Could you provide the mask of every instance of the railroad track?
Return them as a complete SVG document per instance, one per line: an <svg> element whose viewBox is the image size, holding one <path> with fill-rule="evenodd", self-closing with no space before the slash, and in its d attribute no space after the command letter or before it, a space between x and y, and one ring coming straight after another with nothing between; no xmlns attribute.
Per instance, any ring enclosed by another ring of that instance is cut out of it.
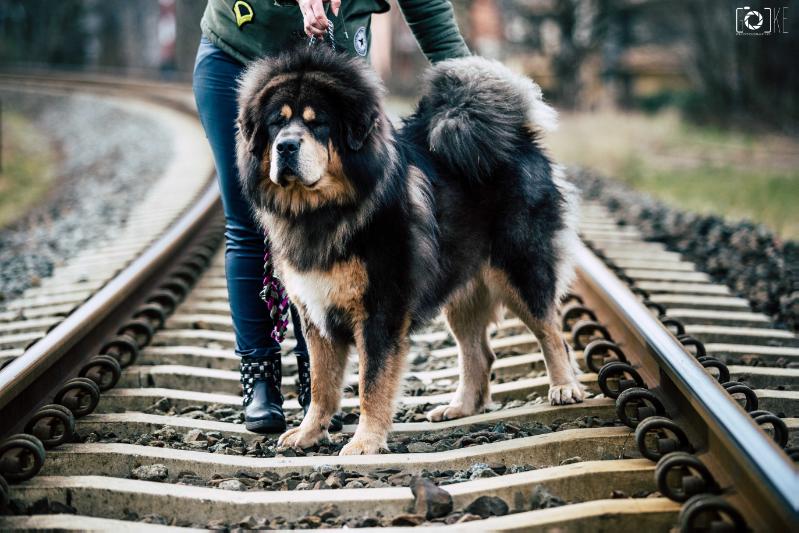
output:
<svg viewBox="0 0 799 533"><path fill-rule="evenodd" d="M546 404L547 377L537 340L510 314L493 327L490 341L497 355L492 386L495 405L485 413L459 420L429 424L423 414L433 406L448 402L457 384L457 350L441 319L413 336L404 394L400 401L388 454L350 458L336 455L357 422L357 380L349 380L343 404L345 428L320 447L296 452L275 449L276 436L259 436L243 430L234 342L226 297L216 195L212 188L140 257L103 286L44 337L0 371L0 472L3 476L1 529L138 529L145 527L275 528L423 526L456 530L616 530L769 531L797 527L797 429L799 425L799 339L771 323L675 254L641 239L634 228L617 226L599 204L585 205L577 283L562 309L563 326L576 352L590 396L584 403L557 407ZM283 385L288 424L298 424L302 414L295 397L293 356L285 358ZM114 84L73 80L77 89L111 91Z"/></svg>
<svg viewBox="0 0 799 533"><path fill-rule="evenodd" d="M160 178L151 186L147 195L131 209L123 226L109 236L55 267L52 274L14 300L0 303L0 369L24 352L25 348L37 341L137 257L175 222L206 190L213 175L213 164L204 135L194 116L193 102L186 90L171 85L136 82L125 83L107 78L0 73L0 89L20 90L44 96L79 93L86 97L99 98L127 112L148 118L167 131L173 141L173 156Z"/></svg>

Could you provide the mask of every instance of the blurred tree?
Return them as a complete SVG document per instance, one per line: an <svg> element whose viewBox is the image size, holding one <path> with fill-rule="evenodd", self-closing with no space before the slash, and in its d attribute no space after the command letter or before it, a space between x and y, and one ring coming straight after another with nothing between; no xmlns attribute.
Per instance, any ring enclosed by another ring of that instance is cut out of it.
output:
<svg viewBox="0 0 799 533"><path fill-rule="evenodd" d="M559 39L552 58L552 68L557 81L558 100L561 105L574 108L582 101L581 94L583 86L581 71L589 57L597 52L605 37L611 10L610 0L559 0L554 3L553 18L559 30Z"/></svg>
<svg viewBox="0 0 799 533"><path fill-rule="evenodd" d="M619 0L498 0L503 17L506 56L513 55L524 60L538 57L536 72L528 72L539 80L552 78L552 83L547 83L548 92L563 107L578 107L589 99L583 95L588 78L599 76L599 70L593 66L599 63L599 56L608 31L609 24L616 10L615 3Z"/></svg>
<svg viewBox="0 0 799 533"><path fill-rule="evenodd" d="M69 65L81 64L84 58L86 42L86 34L81 22L84 12L84 0L61 0L56 2L48 0L3 0L0 6L0 61Z"/></svg>
<svg viewBox="0 0 799 533"><path fill-rule="evenodd" d="M722 125L759 123L795 130L799 121L799 11L799 0L573 0L497 0L501 10L504 28L503 57L513 60L537 79L545 81L548 92L564 107L585 107L604 98L595 94L597 88L621 105L636 105L645 97L648 102L678 102L690 118L699 121L711 121ZM765 7L784 10L777 21L785 24L780 34L752 36L736 35L736 10L745 6L760 10Z"/></svg>
<svg viewBox="0 0 799 533"><path fill-rule="evenodd" d="M74 66L128 71L137 74L163 75L162 68L177 69L184 80L190 76L200 34L199 22L207 0L178 0L175 4L175 42L174 59L164 56L163 42L158 38L164 13L157 0L0 0L0 62L7 64Z"/></svg>
<svg viewBox="0 0 799 533"><path fill-rule="evenodd" d="M485 57L494 58L502 57L503 34L501 14L496 0L474 0L471 4L469 14L471 25L469 36L472 43L473 51Z"/></svg>
<svg viewBox="0 0 799 533"><path fill-rule="evenodd" d="M197 48L201 34L200 23L206 4L206 0L178 0L176 16L177 23L176 34L176 67L178 71L192 73Z"/></svg>
<svg viewBox="0 0 799 533"><path fill-rule="evenodd" d="M771 125L796 130L799 124L799 0L783 0L779 2L755 0L706 0L702 1L680 0L676 5L678 9L675 15L685 21L688 30L686 34L689 44L689 73L698 90L698 98L693 101L689 109L699 120L708 120L725 125L736 123ZM765 12L761 8L787 9L778 16L780 24L785 23L784 32L771 35L736 35L736 10L745 6Z"/></svg>

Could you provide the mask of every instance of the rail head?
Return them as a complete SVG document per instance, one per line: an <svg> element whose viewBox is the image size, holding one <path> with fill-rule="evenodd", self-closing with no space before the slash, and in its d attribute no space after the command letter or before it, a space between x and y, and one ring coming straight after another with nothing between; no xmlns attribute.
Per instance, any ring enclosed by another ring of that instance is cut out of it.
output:
<svg viewBox="0 0 799 533"><path fill-rule="evenodd" d="M139 256L107 282L102 288L79 306L51 331L0 371L0 437L21 428L25 415L52 398L52 385L74 375L75 365L98 348L106 337L115 333L114 327L126 320L143 293L151 289L163 277L172 257L187 249L217 213L221 212L220 195L213 173L209 172L207 176L201 176L207 185L189 208ZM60 73L2 68L0 72L0 83L16 83L43 86L57 85L59 89L102 94L135 91L138 99L150 100L192 116L196 116L191 98L184 98L189 92L188 86L155 82L140 83L109 76L94 76L69 72ZM169 90L170 96L162 95L164 88Z"/></svg>
<svg viewBox="0 0 799 533"><path fill-rule="evenodd" d="M216 182L212 180L194 205L179 217L177 221L139 256L117 274L101 289L78 307L51 331L0 371L0 436L9 434L20 427L26 413L47 402L52 393L53 381L70 377L61 374L74 366L100 344L106 336L114 333L116 326L129 315L139 299L165 274L173 258L184 251L220 210L220 195ZM49 373L48 380L42 378Z"/></svg>
<svg viewBox="0 0 799 533"><path fill-rule="evenodd" d="M797 526L797 495L799 491L799 480L794 466L787 457L748 415L685 349L681 343L662 325L633 293L594 253L581 243L576 254L576 264L581 283L593 298L609 310L614 321L626 330L627 338L634 337L638 346L643 346L665 376L682 399L680 409L688 408L691 413L677 413L680 422L690 424L700 419L705 428L694 428L694 435L703 435L705 439L723 447L728 455L745 475L747 479L735 479L735 490L747 499L747 507L757 511L757 521L771 525Z"/></svg>

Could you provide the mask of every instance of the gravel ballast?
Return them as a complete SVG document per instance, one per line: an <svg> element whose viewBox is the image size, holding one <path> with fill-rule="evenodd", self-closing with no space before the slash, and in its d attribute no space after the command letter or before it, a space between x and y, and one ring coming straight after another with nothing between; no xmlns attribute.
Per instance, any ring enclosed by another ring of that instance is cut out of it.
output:
<svg viewBox="0 0 799 533"><path fill-rule="evenodd" d="M168 525L226 531L243 531L257 529L266 529L270 530L387 527L437 526L459 524L492 517L563 506L573 502L567 501L554 494L544 485L536 485L528 498L521 501L509 502L496 496L479 496L461 508L454 508L445 486L438 486L434 478L428 474L412 478L409 483L414 489L414 505L407 513L386 515L378 510L370 514L355 516L345 514L334 504L324 504L296 521L280 516L269 516L246 515L234 524L219 520L204 523L193 523L178 521L164 515L156 514L139 515L127 510L121 519L150 524ZM28 506L11 501L12 514L76 514L76 509L60 502L43 498ZM629 494L615 490L609 490L607 497L614 499L646 498L661 497L657 492L644 492ZM230 479L220 483L234 482L245 486L240 480L249 479L245 474L236 479ZM243 490L233 483L228 483L232 490ZM184 473L183 480L191 478L191 473Z"/></svg>
<svg viewBox="0 0 799 533"><path fill-rule="evenodd" d="M637 228L646 240L664 243L670 250L678 252L711 276L714 281L728 286L735 294L747 299L754 309L771 317L777 325L799 332L799 242L781 240L763 226L748 221L730 222L718 216L692 213L671 207L623 184L583 169L571 169L570 179L581 188L584 199L598 201L608 208L619 223Z"/></svg>
<svg viewBox="0 0 799 533"><path fill-rule="evenodd" d="M145 195L149 186L158 179L165 169L172 155L172 142L167 131L156 122L129 112L119 105L108 100L87 95L63 95L47 93L28 93L0 90L0 95L6 108L12 108L30 120L34 127L48 138L59 158L54 186L35 208L19 219L0 230L0 304L18 296L27 288L37 286L41 278L49 276L55 266L109 236L122 225L131 210Z"/></svg>

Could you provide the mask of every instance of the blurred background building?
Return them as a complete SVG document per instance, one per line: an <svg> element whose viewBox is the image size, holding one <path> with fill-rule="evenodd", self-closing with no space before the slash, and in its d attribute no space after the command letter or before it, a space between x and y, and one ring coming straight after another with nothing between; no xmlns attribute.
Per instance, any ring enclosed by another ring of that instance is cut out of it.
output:
<svg viewBox="0 0 799 533"><path fill-rule="evenodd" d="M473 51L502 60L532 76L562 108L587 109L608 105L653 109L672 104L717 121L753 120L792 128L799 116L799 70L796 59L799 50L799 2L788 0L781 4L751 0L744 3L755 8L772 5L786 9L784 34L767 37L740 37L734 32L737 2L733 0L454 0L454 5L462 32ZM0 61L5 64L55 66L180 79L190 78L205 0L1 0L0 5ZM412 96L425 61L397 8L374 19L373 61L395 95Z"/></svg>
<svg viewBox="0 0 799 533"><path fill-rule="evenodd" d="M11 63L23 66L61 67L67 69L88 69L132 75L189 78L200 34L199 23L205 4L204 0L1 0L0 5L0 60L7 64Z"/></svg>

